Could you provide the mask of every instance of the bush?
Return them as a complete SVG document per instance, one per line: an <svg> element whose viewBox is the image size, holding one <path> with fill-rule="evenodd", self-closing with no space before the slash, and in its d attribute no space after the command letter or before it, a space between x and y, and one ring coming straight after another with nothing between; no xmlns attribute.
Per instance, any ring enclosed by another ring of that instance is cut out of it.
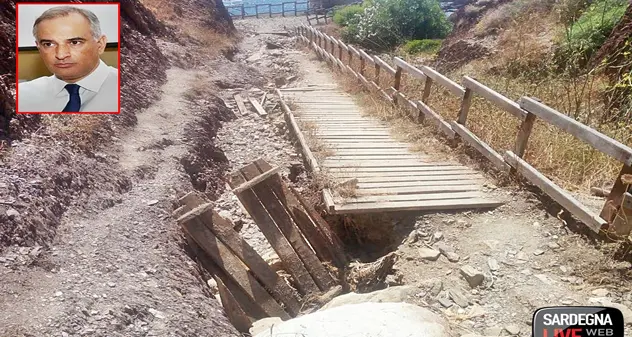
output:
<svg viewBox="0 0 632 337"><path fill-rule="evenodd" d="M342 27L346 27L351 23L359 21L359 16L365 11L361 5L349 5L351 6L346 6L338 10L336 10L333 19L335 23Z"/></svg>
<svg viewBox="0 0 632 337"><path fill-rule="evenodd" d="M409 41L404 45L403 49L406 53L410 54L427 53L434 54L438 52L441 46L442 40L434 39L425 39L423 40L413 40Z"/></svg>
<svg viewBox="0 0 632 337"><path fill-rule="evenodd" d="M347 42L355 43L374 50L383 50L391 48L406 40L415 39L437 39L444 38L450 32L451 26L445 14L441 9L437 0L372 0L366 2L362 13L355 16L353 22L349 22L342 34L342 38Z"/></svg>
<svg viewBox="0 0 632 337"><path fill-rule="evenodd" d="M560 50L563 61L576 63L582 65L591 58L594 52L598 50L608 37L627 9L628 4L628 0L597 0L579 17L579 19L570 25L566 33L566 39L563 43Z"/></svg>

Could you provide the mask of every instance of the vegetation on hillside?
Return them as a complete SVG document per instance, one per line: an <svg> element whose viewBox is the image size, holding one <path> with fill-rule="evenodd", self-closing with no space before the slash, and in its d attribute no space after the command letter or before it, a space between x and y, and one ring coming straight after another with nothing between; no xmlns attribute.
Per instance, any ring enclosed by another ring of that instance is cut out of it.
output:
<svg viewBox="0 0 632 337"><path fill-rule="evenodd" d="M458 83L463 75L471 76L514 101L523 96L536 97L546 104L628 145L632 145L632 36L632 5L626 0L478 0L461 9L451 20L454 26L453 32L444 39L433 66ZM531 164L566 188L587 188L591 186L611 184L621 168L621 164L553 126L538 119L532 133L525 159ZM513 149L519 122L509 114L480 97L475 97L467 123L468 128L499 152ZM459 108L459 100L435 85L429 105L448 120L454 120ZM414 63L418 58L413 59L408 55L426 47L425 42L406 41L419 38L403 38L403 33L396 41L397 45L389 45L390 51L401 50L402 56ZM353 23L371 19L374 23L396 21L391 18L366 15L366 3L362 15L358 10L346 20L346 34L352 33ZM404 76L402 89L406 95L417 99L423 91L423 82ZM619 34L622 18L628 20L627 31L614 48L604 51L602 47ZM444 62L443 57L454 57L456 53L463 55L463 62L456 63ZM440 34L431 38L443 38ZM356 40L347 39L364 46Z"/></svg>
<svg viewBox="0 0 632 337"><path fill-rule="evenodd" d="M372 50L387 50L411 39L437 39L444 38L450 32L451 26L445 15L442 11L437 0L367 0L361 5L348 6L335 13L334 22L344 27L341 33L342 39L347 42L354 43Z"/></svg>

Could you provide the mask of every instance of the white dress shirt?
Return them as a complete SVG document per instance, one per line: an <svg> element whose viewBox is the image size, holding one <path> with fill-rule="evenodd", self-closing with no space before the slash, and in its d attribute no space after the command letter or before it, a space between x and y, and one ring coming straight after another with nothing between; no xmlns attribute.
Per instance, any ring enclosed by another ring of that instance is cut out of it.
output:
<svg viewBox="0 0 632 337"><path fill-rule="evenodd" d="M81 105L80 112L109 112L116 113L118 110L118 69L108 66L101 59L99 66L90 74L75 84L80 86L79 93L81 100ZM18 83L18 113L29 112L61 112L67 104L69 100L69 94L65 87L67 83L53 75L46 77L42 77L26 82Z"/></svg>

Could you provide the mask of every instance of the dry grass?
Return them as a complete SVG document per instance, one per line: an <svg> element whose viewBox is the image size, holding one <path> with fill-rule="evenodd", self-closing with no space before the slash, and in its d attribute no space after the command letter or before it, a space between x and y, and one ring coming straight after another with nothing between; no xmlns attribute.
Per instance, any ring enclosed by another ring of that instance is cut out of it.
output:
<svg viewBox="0 0 632 337"><path fill-rule="evenodd" d="M219 55L225 50L233 47L236 42L236 38L223 33L219 32L203 23L201 19L205 19L204 15L211 15L210 11L205 11L200 18L190 17L183 20L183 13L178 9L180 5L178 2L166 0L142 0L143 5L150 9L156 17L159 20L198 42L205 55L212 57Z"/></svg>

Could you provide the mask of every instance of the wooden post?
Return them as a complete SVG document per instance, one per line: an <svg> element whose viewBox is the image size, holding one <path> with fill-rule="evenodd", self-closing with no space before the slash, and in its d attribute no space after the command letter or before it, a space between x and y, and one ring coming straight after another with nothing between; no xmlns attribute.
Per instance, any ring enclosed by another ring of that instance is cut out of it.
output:
<svg viewBox="0 0 632 337"><path fill-rule="evenodd" d="M426 76L425 82L424 85L424 90L422 98L422 102L426 104L428 104L429 97L431 92L431 89L433 81L430 77Z"/></svg>
<svg viewBox="0 0 632 337"><path fill-rule="evenodd" d="M349 67L353 68L352 61L353 57L353 53L350 47L347 52L348 58L348 63ZM351 46L349 45L348 45L349 47Z"/></svg>
<svg viewBox="0 0 632 337"><path fill-rule="evenodd" d="M379 85L380 81L379 83L380 70L380 66L376 61L375 63L375 83Z"/></svg>
<svg viewBox="0 0 632 337"><path fill-rule="evenodd" d="M270 4L268 4L268 10L270 19L272 16L272 5Z"/></svg>
<svg viewBox="0 0 632 337"><path fill-rule="evenodd" d="M401 82L402 72L403 69L399 66L398 67L397 65L396 70L394 77L394 82L393 87L395 90L391 96L392 99L394 104L397 104L398 102L396 94L400 91Z"/></svg>
<svg viewBox="0 0 632 337"><path fill-rule="evenodd" d="M282 9L282 17L285 17L285 3L284 1L281 5Z"/></svg>
<svg viewBox="0 0 632 337"><path fill-rule="evenodd" d="M609 194L602 210L600 217L605 220L612 224L616 214L622 201L623 195L626 191L626 187L621 180L621 176L625 174L632 174L632 166L624 165L614 183L614 185Z"/></svg>
<svg viewBox="0 0 632 337"><path fill-rule="evenodd" d="M242 2L241 9L241 18L244 19L245 19L245 14L246 16L244 4Z"/></svg>
<svg viewBox="0 0 632 337"><path fill-rule="evenodd" d="M460 124L465 126L468 113L471 105L471 101L473 93L471 89L466 87L465 92L463 97L461 106L457 121Z"/></svg>
<svg viewBox="0 0 632 337"><path fill-rule="evenodd" d="M364 57L360 56L360 66L359 73L363 76L365 75L366 61Z"/></svg>
<svg viewBox="0 0 632 337"><path fill-rule="evenodd" d="M530 112L528 112L525 119L521 124L516 141L515 145L514 152L518 157L523 158L524 154L526 150L530 134L532 130L536 116Z"/></svg>
<svg viewBox="0 0 632 337"><path fill-rule="evenodd" d="M255 5L256 18L259 18L259 14L258 9L259 5Z"/></svg>
<svg viewBox="0 0 632 337"><path fill-rule="evenodd" d="M338 46L338 56L339 60L343 61L343 49L341 44L339 40L338 43L339 41Z"/></svg>
<svg viewBox="0 0 632 337"><path fill-rule="evenodd" d="M297 16L298 16L297 6L297 2L294 2L294 15Z"/></svg>

